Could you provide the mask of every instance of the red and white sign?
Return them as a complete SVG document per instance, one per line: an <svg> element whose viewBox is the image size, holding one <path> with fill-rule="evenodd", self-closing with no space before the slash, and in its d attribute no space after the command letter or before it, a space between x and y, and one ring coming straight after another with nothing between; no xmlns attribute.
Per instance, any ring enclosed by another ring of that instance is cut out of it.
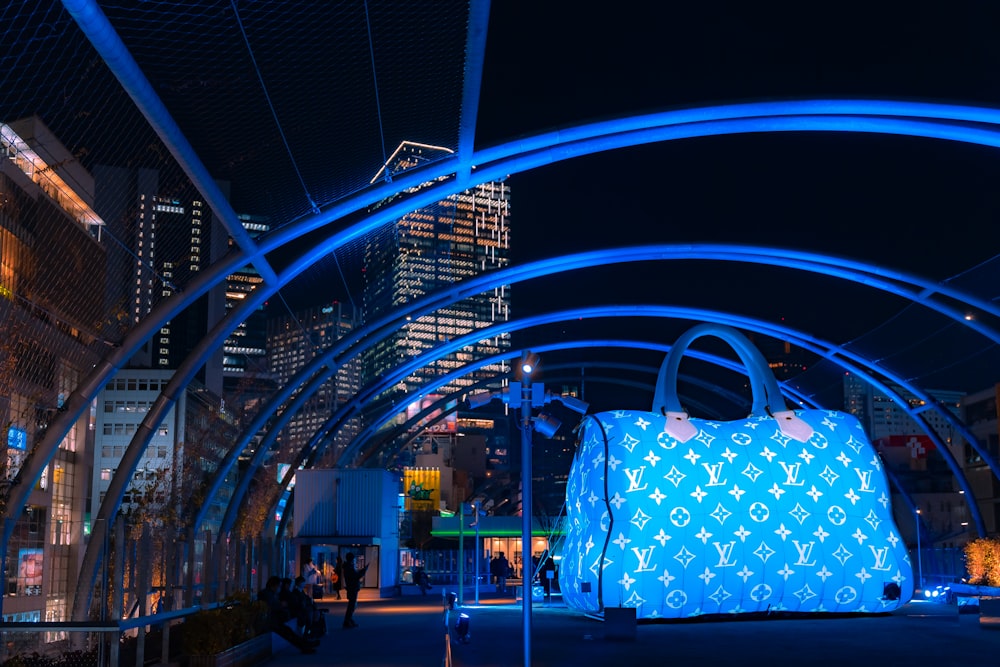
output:
<svg viewBox="0 0 1000 667"><path fill-rule="evenodd" d="M908 449L910 453L910 458L916 459L921 458L927 458L928 452L936 448L933 442L928 435L894 435L879 439L877 444L879 449L891 447L904 447Z"/></svg>

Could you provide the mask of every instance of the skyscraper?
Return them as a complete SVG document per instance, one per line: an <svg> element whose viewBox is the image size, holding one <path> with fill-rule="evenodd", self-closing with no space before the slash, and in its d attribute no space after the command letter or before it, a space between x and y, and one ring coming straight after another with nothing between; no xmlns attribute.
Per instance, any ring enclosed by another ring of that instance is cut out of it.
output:
<svg viewBox="0 0 1000 667"><path fill-rule="evenodd" d="M366 247L366 282L364 290L364 319L368 323L393 309L460 281L507 266L509 261L509 186L502 182L489 182L449 197L433 205L410 213L393 223L392 233L376 235ZM365 362L366 379L375 378L442 343L479 329L509 320L510 293L507 285L452 304L410 322L372 348ZM472 361L499 354L510 347L509 336L495 335L464 348L414 372L395 387L397 393L410 393L429 379L448 373ZM373 182L451 153L450 149L404 141L373 179ZM440 393L446 393L506 372L505 365L497 363L484 367L440 389Z"/></svg>
<svg viewBox="0 0 1000 667"><path fill-rule="evenodd" d="M285 386L297 372L321 352L327 350L355 326L354 314L341 303L333 303L306 309L289 316L270 319L268 323L267 344L270 370L278 386ZM356 394L359 388L360 362L355 359L347 362L315 392L306 401L300 410L290 419L280 438L281 452L298 451L310 440L337 409ZM331 453L348 442L359 431L357 420L352 420L335 435L333 443L328 444L326 451Z"/></svg>
<svg viewBox="0 0 1000 667"><path fill-rule="evenodd" d="M223 374L228 379L237 379L248 373L262 372L267 370L266 333L266 317L263 304L240 323L224 343ZM262 283L263 279L253 266L249 265L227 276L226 285L226 314L238 307L245 297ZM269 221L263 217L240 213L239 220L251 238L255 239L270 229ZM230 237L229 242L231 248L234 242Z"/></svg>
<svg viewBox="0 0 1000 667"><path fill-rule="evenodd" d="M27 455L46 435L52 418L100 358L105 323L102 316L109 252L103 221L94 208L94 178L38 117L32 117L0 124L0 149L5 159L0 162L0 354L0 417L7 426L0 433L0 493L5 495L25 463ZM86 452L92 441L85 414L65 434L12 529L4 564L3 621L59 621L67 619L67 598L84 539L83 497L87 486Z"/></svg>
<svg viewBox="0 0 1000 667"><path fill-rule="evenodd" d="M120 167L99 165L93 168L97 185L95 207L103 216L110 232L128 248L134 258L127 275L110 276L109 286L125 286L124 293L108 295L112 303L121 302L121 312L133 322L139 322L161 301L175 293L195 275L220 257L225 251L227 236L201 197L186 179L168 177L158 169ZM224 286L220 284L175 319L165 324L130 362L132 368L177 369L207 332L224 314L225 300ZM215 394L222 395L222 353L220 349L199 372L198 379Z"/></svg>
<svg viewBox="0 0 1000 667"><path fill-rule="evenodd" d="M223 346L222 370L223 376L223 399L245 415L253 414L260 405L265 402L274 388L268 365L267 348L267 325L266 304L261 304L244 317L237 327L226 339ZM247 265L227 276L225 298L226 315L240 306L253 290L263 284L263 279L254 266ZM239 213L238 218L250 237L254 239L270 230L270 224L267 217ZM231 237L227 240L231 250L236 243Z"/></svg>

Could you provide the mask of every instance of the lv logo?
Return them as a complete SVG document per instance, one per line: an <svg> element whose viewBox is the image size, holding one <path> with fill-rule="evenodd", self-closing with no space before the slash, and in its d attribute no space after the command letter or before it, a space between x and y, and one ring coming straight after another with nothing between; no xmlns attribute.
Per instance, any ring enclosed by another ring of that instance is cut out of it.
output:
<svg viewBox="0 0 1000 667"><path fill-rule="evenodd" d="M637 469L632 469L626 468L624 471L629 481L629 486L625 493L629 493L646 490L648 486L648 483L642 485L642 479L644 474L645 466L642 466Z"/></svg>

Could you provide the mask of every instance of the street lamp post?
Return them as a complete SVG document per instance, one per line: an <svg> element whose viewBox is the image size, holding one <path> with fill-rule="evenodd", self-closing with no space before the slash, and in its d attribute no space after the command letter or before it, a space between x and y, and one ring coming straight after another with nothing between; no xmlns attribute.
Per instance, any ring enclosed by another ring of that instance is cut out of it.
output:
<svg viewBox="0 0 1000 667"><path fill-rule="evenodd" d="M922 564L921 555L920 521L921 509L917 506L915 513L917 548L918 583L921 590L923 589Z"/></svg>
<svg viewBox="0 0 1000 667"><path fill-rule="evenodd" d="M532 600L530 564L531 560L532 495L531 491L532 481L532 437L533 431L531 418L532 394L530 372L531 368L524 366L521 389L522 481L522 547L521 551L523 643L524 667L531 667L531 628Z"/></svg>
<svg viewBox="0 0 1000 667"><path fill-rule="evenodd" d="M475 535L475 604L479 605L480 566L480 562L482 558L482 552L480 544L479 524L480 518L479 501L475 501L473 504Z"/></svg>
<svg viewBox="0 0 1000 667"><path fill-rule="evenodd" d="M543 383L532 384L532 375L538 363L538 356L526 350L521 355L518 371L515 375L518 379L510 382L504 397L510 407L519 410L522 452L521 496L522 508L522 524L521 549L524 667L531 667L531 636L532 584L533 574L531 565L532 545L532 439L534 430L539 430L543 436L551 438L560 426L561 421L543 413L537 419L532 416L532 408L542 406L551 400L556 400L572 410L585 415L589 407L585 401L569 396L546 396ZM487 391L471 395L467 399L471 408L476 408L489 402L495 396ZM477 547L478 553L478 505L476 509ZM477 583L476 594L478 603L478 563L477 559Z"/></svg>
<svg viewBox="0 0 1000 667"><path fill-rule="evenodd" d="M459 503L458 514L458 518L459 522L458 529L459 542L458 547L458 561L457 565L458 575L458 595L457 599L459 607L464 605L464 532L465 510L465 502Z"/></svg>
<svg viewBox="0 0 1000 667"><path fill-rule="evenodd" d="M531 543L532 515L532 440L534 428L531 408L544 404L544 385L532 385L532 376L538 364L538 356L525 349L519 362L519 382L511 382L509 389L509 402L518 401L520 405L520 421L522 452L521 471L521 497L522 531L521 565L523 626L524 667L531 667L531 625L532 603Z"/></svg>

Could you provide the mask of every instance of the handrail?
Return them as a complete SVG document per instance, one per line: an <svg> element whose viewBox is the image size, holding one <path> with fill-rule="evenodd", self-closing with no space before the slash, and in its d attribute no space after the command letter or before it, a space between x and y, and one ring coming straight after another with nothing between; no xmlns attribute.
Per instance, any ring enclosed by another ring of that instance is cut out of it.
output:
<svg viewBox="0 0 1000 667"><path fill-rule="evenodd" d="M115 621L102 621L82 622L66 621L12 622L0 622L0 632L7 631L34 632L65 631L88 632L122 632L150 625L158 625L163 623L192 615L200 611L226 606L222 603L211 603L204 605L200 605Z"/></svg>

